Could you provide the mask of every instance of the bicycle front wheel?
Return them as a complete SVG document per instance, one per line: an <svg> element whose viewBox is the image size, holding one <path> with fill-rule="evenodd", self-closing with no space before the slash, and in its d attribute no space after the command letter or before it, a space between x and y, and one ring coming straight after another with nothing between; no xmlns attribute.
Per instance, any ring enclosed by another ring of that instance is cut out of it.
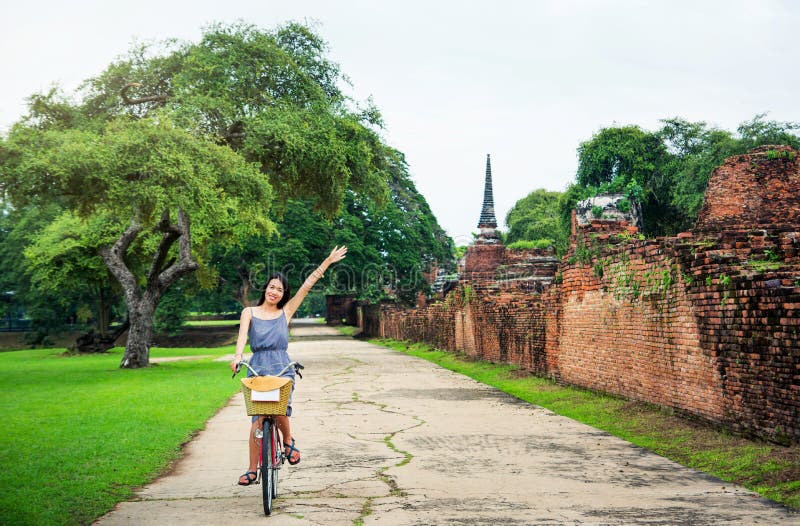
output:
<svg viewBox="0 0 800 526"><path fill-rule="evenodd" d="M273 498L277 491L273 487L276 482L273 476L274 471L273 467L275 455L275 442L273 439L274 430L276 426L269 418L264 418L263 427L261 461L262 495L265 515L271 515L273 503Z"/></svg>
<svg viewBox="0 0 800 526"><path fill-rule="evenodd" d="M273 431L272 439L274 444L271 470L272 474L273 499L278 497L278 486L280 469L282 462L282 452L281 445L282 441L280 432L276 424L272 426L272 433Z"/></svg>

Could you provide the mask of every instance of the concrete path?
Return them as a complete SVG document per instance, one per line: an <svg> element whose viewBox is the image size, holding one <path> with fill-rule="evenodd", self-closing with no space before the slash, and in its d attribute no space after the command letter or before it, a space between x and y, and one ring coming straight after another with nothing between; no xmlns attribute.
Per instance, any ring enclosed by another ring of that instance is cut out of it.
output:
<svg viewBox="0 0 800 526"><path fill-rule="evenodd" d="M263 516L259 486L241 487L235 483L246 466L246 436L249 425L240 395L209 421L173 472L141 490L136 501L123 503L97 523L105 526L190 524L195 525L352 525L361 520L364 525L667 524L715 525L720 524L800 524L800 517L746 490L686 468L595 429L522 402L472 380L393 351L339 336L334 330L318 325L296 326L290 353L307 367L294 395L293 430L304 456L300 465L281 469L280 496L271 517ZM220 363L220 375L228 365Z"/></svg>

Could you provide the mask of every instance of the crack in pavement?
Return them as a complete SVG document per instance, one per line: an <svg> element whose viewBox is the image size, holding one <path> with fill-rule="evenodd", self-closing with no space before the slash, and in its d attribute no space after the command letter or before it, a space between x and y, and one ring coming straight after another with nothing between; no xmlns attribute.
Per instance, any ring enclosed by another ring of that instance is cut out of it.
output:
<svg viewBox="0 0 800 526"><path fill-rule="evenodd" d="M340 494L343 498L364 498L358 517L352 523L357 526L363 524L363 520L373 512L373 501L378 498L389 497L402 497L407 494L399 487L396 478L387 473L389 469L402 467L410 463L414 457L411 452L400 449L393 441L398 434L420 427L426 423L423 419L416 415L394 409L387 404L367 399L357 391L353 391L349 400L343 399L322 403L331 403L339 416L348 405L359 405L372 407L385 414L410 418L416 423L394 430L380 432L380 436L376 438L365 437L363 433L348 431L346 434L351 440L382 444L391 452L400 456L400 460L378 468L372 476L352 479L338 482L312 492L304 492L303 497L320 498L338 486L344 486L356 482L367 482L371 480L378 480L385 484L388 491L384 494L375 494L359 497L354 495ZM354 383L354 378L341 381L328 383L322 386L322 392L332 396L341 396L341 386ZM339 377L356 374L357 367L369 365L360 360L348 357L350 364L343 369L329 376L334 377ZM324 418L321 416L316 419L322 424Z"/></svg>
<svg viewBox="0 0 800 526"><path fill-rule="evenodd" d="M391 440L398 434L424 425L425 421L418 416L396 411L387 410L388 404L380 403L362 399L358 392L352 392L352 403L370 405L385 413L410 417L417 421L415 425L396 430L384 435L381 441L392 451L402 456L403 460L391 466L384 466L376 471L376 477L388 486L389 490L388 495L379 495L367 497L362 507L360 515L354 522L354 526L360 526L365 518L372 514L372 503L377 498L388 496L403 497L407 494L400 488L395 478L385 472L394 467L398 468L409 464L414 457L410 452L399 449ZM374 442L378 441L356 437L355 435L347 433L353 439Z"/></svg>

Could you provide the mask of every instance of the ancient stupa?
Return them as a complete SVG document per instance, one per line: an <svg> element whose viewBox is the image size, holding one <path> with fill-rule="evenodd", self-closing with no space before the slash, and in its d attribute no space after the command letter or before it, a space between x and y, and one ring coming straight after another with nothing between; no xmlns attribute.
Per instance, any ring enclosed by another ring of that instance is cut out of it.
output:
<svg viewBox="0 0 800 526"><path fill-rule="evenodd" d="M475 244L500 244L500 239L496 231L497 225L494 209L490 155L491 154L487 154L484 194L483 204L478 225L480 231L478 236L475 241Z"/></svg>

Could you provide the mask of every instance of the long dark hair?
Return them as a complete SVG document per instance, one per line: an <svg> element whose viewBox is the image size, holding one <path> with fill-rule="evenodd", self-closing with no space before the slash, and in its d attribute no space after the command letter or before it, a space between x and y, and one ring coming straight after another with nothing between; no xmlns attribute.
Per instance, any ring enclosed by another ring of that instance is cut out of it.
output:
<svg viewBox="0 0 800 526"><path fill-rule="evenodd" d="M260 300L257 304L258 307L265 302L266 290L269 284L273 279L277 279L280 281L283 288L283 295L277 304L277 309L282 309L291 297L291 293L289 283L286 277L281 272L276 272L268 277L265 283Z"/></svg>

